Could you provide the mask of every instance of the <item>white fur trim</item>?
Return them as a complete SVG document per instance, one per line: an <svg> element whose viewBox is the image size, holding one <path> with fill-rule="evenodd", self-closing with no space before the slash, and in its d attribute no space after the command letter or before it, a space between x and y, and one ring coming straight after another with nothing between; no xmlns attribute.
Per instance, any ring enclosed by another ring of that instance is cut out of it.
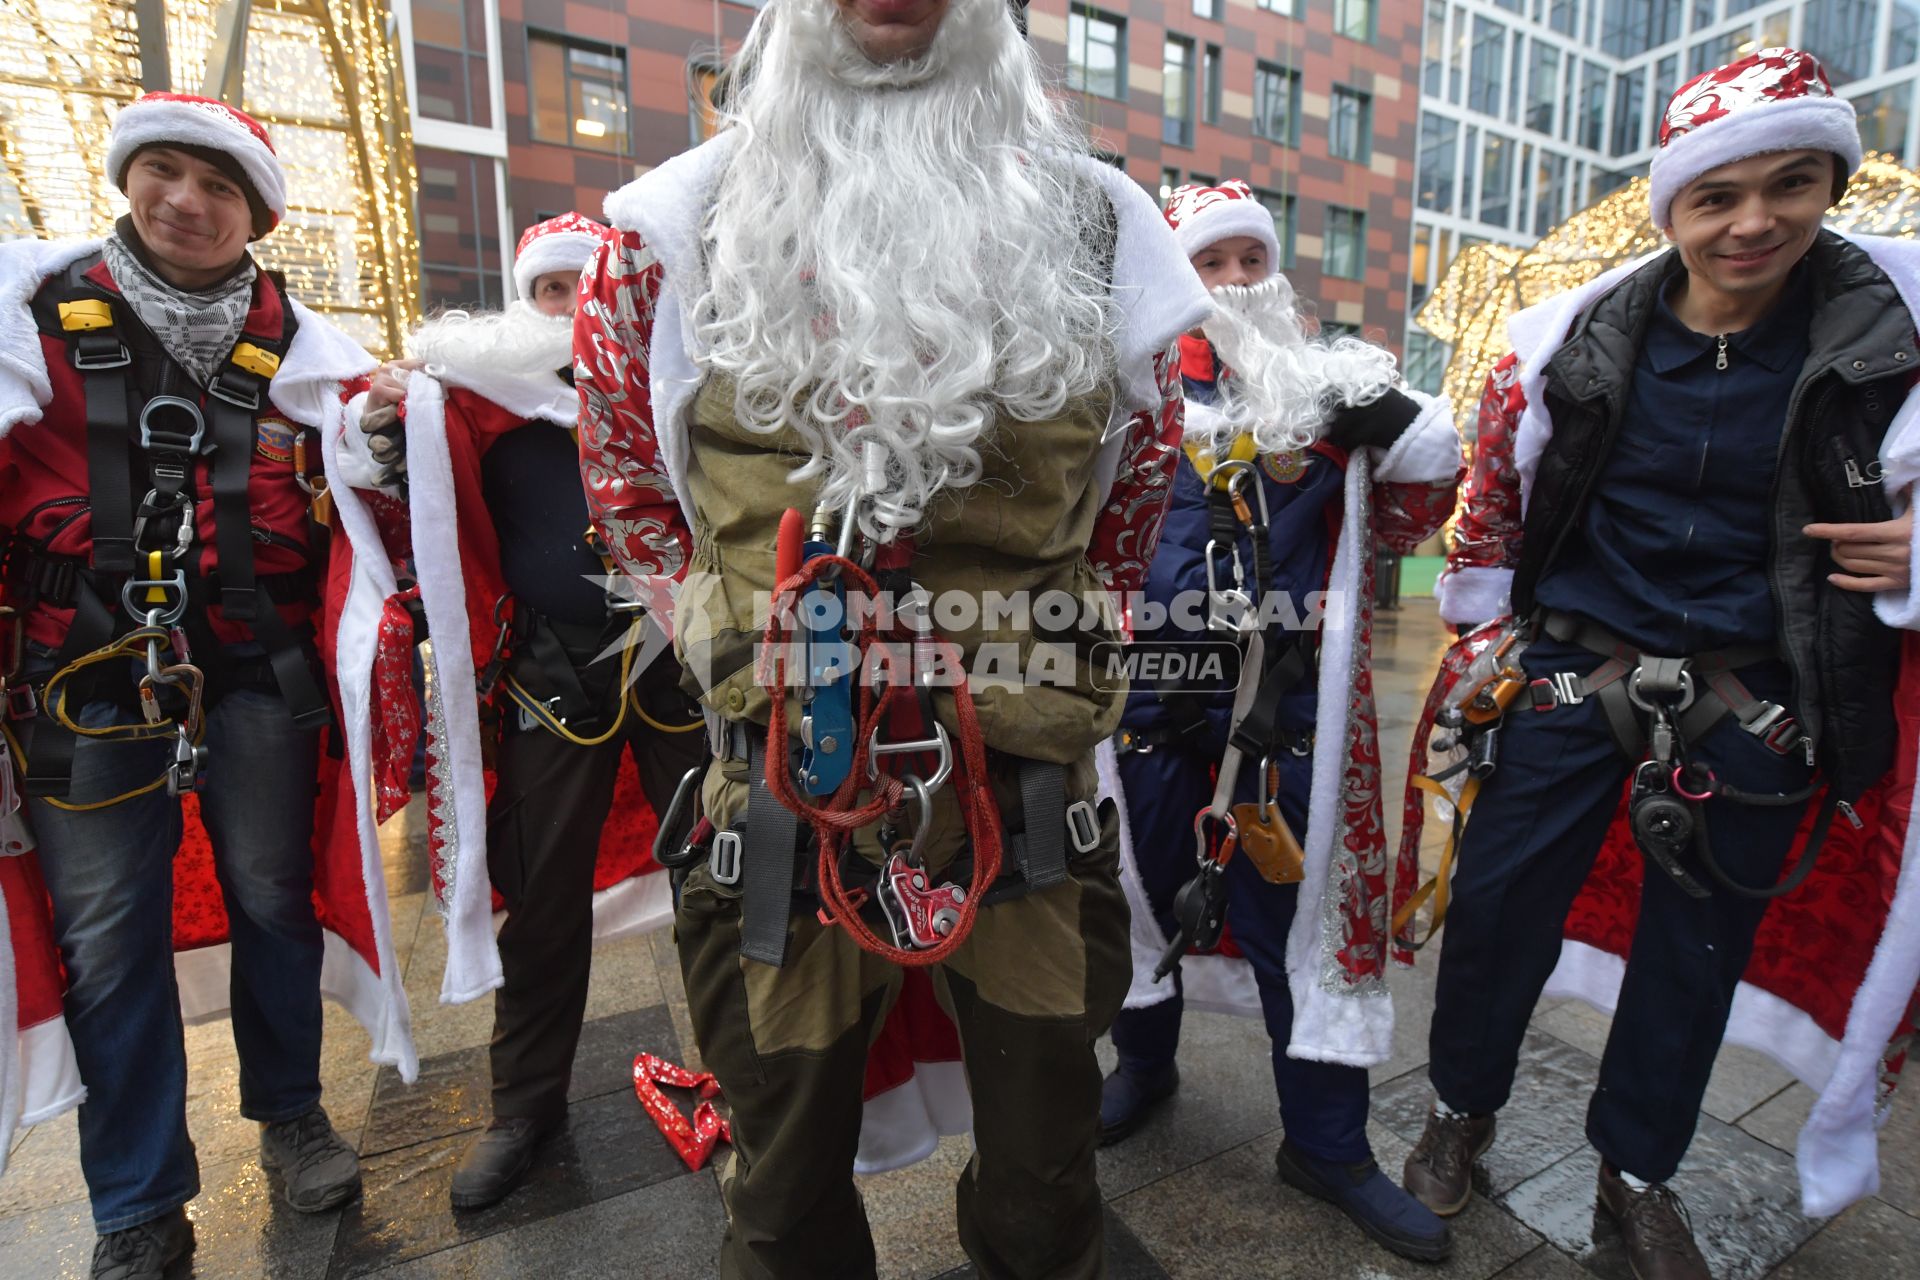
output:
<svg viewBox="0 0 1920 1280"><path fill-rule="evenodd" d="M340 482L352 488L380 492L397 501L405 499L403 492L398 486L382 487L376 481L381 466L372 458L368 435L360 429L370 394L360 391L347 403L345 411L346 428L341 437L340 452Z"/></svg>
<svg viewBox="0 0 1920 1280"><path fill-rule="evenodd" d="M1259 240L1267 251L1269 264L1276 271L1282 264L1272 213L1255 199L1216 200L1182 222L1173 232L1181 252L1189 261L1203 250L1223 240L1235 237L1251 237Z"/></svg>
<svg viewBox="0 0 1920 1280"><path fill-rule="evenodd" d="M1334 838L1345 828L1340 815L1351 728L1350 709L1355 664L1367 662L1368 654L1358 651L1363 556L1373 556L1369 499L1372 472L1365 450L1350 458L1345 477L1344 516L1335 553L1322 629L1315 745L1305 853L1305 873L1287 945L1287 976L1294 1003L1293 1029L1287 1052L1293 1058L1369 1067L1385 1061L1391 1052L1393 1007L1383 981L1374 992L1350 993L1331 991L1321 975L1334 962L1325 929Z"/></svg>
<svg viewBox="0 0 1920 1280"><path fill-rule="evenodd" d="M1435 596L1439 614L1444 621L1456 625L1476 625L1508 614L1511 610L1509 596L1514 569L1500 567L1463 567L1444 569L1435 582Z"/></svg>
<svg viewBox="0 0 1920 1280"><path fill-rule="evenodd" d="M20 1031L22 1086L19 1126L23 1128L41 1123L85 1102L87 1090L80 1078L71 1038L63 1018L55 1018ZM4 1162L5 1152L0 1150L0 1162Z"/></svg>
<svg viewBox="0 0 1920 1280"><path fill-rule="evenodd" d="M340 445L346 426L343 406L321 428L322 455L340 530L354 550L350 589L336 625L336 680L340 690L342 719L340 728L347 750L348 785L354 788L362 874L365 881L381 973L374 978L383 994L375 1023L367 1024L373 1040L371 1060L396 1066L404 1081L411 1083L418 1075L417 1053L411 1038L409 1009L394 948L381 851L373 815L371 745L372 667L384 602L398 590L376 526L362 498L342 477Z"/></svg>
<svg viewBox="0 0 1920 1280"><path fill-rule="evenodd" d="M593 936L595 943L609 942L647 932L672 924L674 906L669 876L663 872L657 871L631 877L593 894Z"/></svg>
<svg viewBox="0 0 1920 1280"><path fill-rule="evenodd" d="M1461 459L1461 441L1450 400L1444 396L1436 397L1410 388L1405 392L1421 405L1421 413L1374 467L1373 478L1378 483L1435 483L1450 480L1458 475Z"/></svg>
<svg viewBox="0 0 1920 1280"><path fill-rule="evenodd" d="M37 423L52 392L39 332L30 310L30 304L47 278L100 249L102 241L97 239L53 241L23 240L0 243L0 439L4 439L16 425Z"/></svg>
<svg viewBox="0 0 1920 1280"><path fill-rule="evenodd" d="M123 169L140 147L173 143L202 147L229 155L236 161L277 221L285 218L288 209L284 170L273 150L216 103L139 99L121 109L115 118L106 163L106 176L119 187Z"/></svg>
<svg viewBox="0 0 1920 1280"><path fill-rule="evenodd" d="M1653 224L1664 231L1671 225L1670 204L1688 185L1714 169L1761 154L1813 148L1834 153L1844 161L1849 175L1860 166L1863 154L1855 109L1849 101L1835 96L1804 96L1750 105L1682 134L1658 150L1650 165L1650 207Z"/></svg>
<svg viewBox="0 0 1920 1280"><path fill-rule="evenodd" d="M662 262L664 278L655 313L649 361L655 431L662 457L683 509L691 521L691 499L685 487L687 411L701 380L694 340L678 285L698 249L699 228L713 187L736 138L724 132L696 149L680 154L607 197L605 212L612 226L638 232L651 253ZM1115 416L1123 418L1160 404L1154 364L1179 335L1197 326L1211 312L1211 301L1151 198L1126 175L1089 157L1076 157L1076 164L1108 194L1118 220L1112 290L1120 321L1115 352L1122 397ZM1107 442L1096 465L1096 489L1110 488L1125 438L1118 431Z"/></svg>
<svg viewBox="0 0 1920 1280"><path fill-rule="evenodd" d="M542 421L570 429L575 426L579 415L578 392L556 374L537 377L512 377L492 376L485 370L435 364L429 366L432 376L446 386L467 390L522 419Z"/></svg>
<svg viewBox="0 0 1920 1280"><path fill-rule="evenodd" d="M445 855L452 879L446 921L448 952L440 996L443 1003L463 1003L503 984L503 973L492 926L491 889L486 860L486 800L477 701L462 694L475 686L475 671L457 529L459 521L446 423L444 390L436 379L415 371L408 381L406 424L410 525L415 534L412 547L431 643L431 677L444 691L446 737L437 747L446 753L451 828L442 830L457 843Z"/></svg>
<svg viewBox="0 0 1920 1280"><path fill-rule="evenodd" d="M558 231L538 236L514 259L513 274L517 296L531 304L533 283L543 275L560 272L571 272L577 277L604 242L600 237L584 231Z"/></svg>
<svg viewBox="0 0 1920 1280"><path fill-rule="evenodd" d="M941 1137L970 1132L973 1123L965 1070L959 1062L918 1062L913 1076L899 1085L865 1100L855 1166L856 1174L880 1173L914 1164L932 1153Z"/></svg>

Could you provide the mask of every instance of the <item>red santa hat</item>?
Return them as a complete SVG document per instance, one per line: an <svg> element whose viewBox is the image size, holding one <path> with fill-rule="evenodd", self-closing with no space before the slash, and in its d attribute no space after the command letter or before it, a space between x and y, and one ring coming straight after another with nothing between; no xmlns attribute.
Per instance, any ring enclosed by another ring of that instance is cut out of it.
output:
<svg viewBox="0 0 1920 1280"><path fill-rule="evenodd" d="M265 128L245 112L217 100L191 95L151 91L121 109L114 119L106 165L107 173L124 193L127 173L135 154L148 146L170 146L196 155L217 166L245 189L253 216L252 237L257 240L270 232L287 213L285 173Z"/></svg>
<svg viewBox="0 0 1920 1280"><path fill-rule="evenodd" d="M1275 270L1280 266L1280 254L1272 213L1258 201L1248 183L1235 179L1213 187L1186 183L1170 193L1163 212L1183 253L1190 258L1222 240L1242 236L1258 239L1264 247Z"/></svg>
<svg viewBox="0 0 1920 1280"><path fill-rule="evenodd" d="M532 301L533 285L540 276L557 272L580 273L598 248L612 239L613 233L609 227L575 212L538 222L525 230L517 245L513 267L517 296L524 301Z"/></svg>
<svg viewBox="0 0 1920 1280"><path fill-rule="evenodd" d="M1805 149L1825 150L1840 158L1842 169L1835 177L1834 197L1837 202L1863 154L1854 107L1834 94L1826 73L1814 55L1790 48L1772 46L1695 77L1680 88L1668 103L1659 132L1659 147L1650 168L1652 223L1663 231L1671 226L1670 207L1675 197L1692 182L1713 169L1765 153Z"/></svg>

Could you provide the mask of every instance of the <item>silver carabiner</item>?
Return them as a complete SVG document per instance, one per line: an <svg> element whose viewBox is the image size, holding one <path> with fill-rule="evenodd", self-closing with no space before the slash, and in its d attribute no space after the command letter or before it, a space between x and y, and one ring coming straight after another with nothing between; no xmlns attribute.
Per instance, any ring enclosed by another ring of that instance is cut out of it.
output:
<svg viewBox="0 0 1920 1280"><path fill-rule="evenodd" d="M894 742L880 742L878 726L870 733L868 770L870 780L877 780L879 776L878 759L884 755L915 754L933 751L937 756L937 763L932 777L921 784L930 792L939 789L950 777L952 769L952 753L950 739L943 725L936 721L933 726L933 736L929 738L906 740ZM915 775L903 775L903 783Z"/></svg>

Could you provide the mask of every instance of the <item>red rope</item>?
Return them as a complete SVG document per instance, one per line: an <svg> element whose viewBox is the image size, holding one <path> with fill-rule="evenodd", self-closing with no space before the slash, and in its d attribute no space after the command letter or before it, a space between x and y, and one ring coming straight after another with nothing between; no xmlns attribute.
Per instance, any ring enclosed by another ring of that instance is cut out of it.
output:
<svg viewBox="0 0 1920 1280"><path fill-rule="evenodd" d="M898 778L883 773L868 803L854 803L865 782L873 733L897 697L912 697L911 687L890 683L878 698L864 677L867 655L879 632L871 609L854 637L860 694L855 754L848 776L825 803L817 806L800 793L785 763L788 753L785 652L788 633L781 620L794 598L837 566L844 582L877 600L878 585L858 564L837 555L822 555L778 583L765 637L766 652L772 655L770 683L763 684L770 696L767 784L775 799L811 825L819 843L818 879L823 921L844 928L861 949L896 964L913 967L936 965L951 955L970 933L986 889L998 877L1002 862L1000 817L986 775L985 745L963 673L954 693L961 759L954 769L954 781L974 854L973 873L953 931L932 948L903 949L876 935L858 913L867 895L847 888L840 874L840 854L851 831L875 822L903 801L904 787ZM886 638L911 642L911 637L893 633Z"/></svg>

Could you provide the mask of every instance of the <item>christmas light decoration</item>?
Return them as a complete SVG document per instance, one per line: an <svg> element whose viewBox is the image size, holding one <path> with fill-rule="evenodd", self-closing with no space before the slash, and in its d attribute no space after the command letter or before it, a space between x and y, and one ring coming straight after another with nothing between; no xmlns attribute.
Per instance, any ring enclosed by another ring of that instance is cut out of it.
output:
<svg viewBox="0 0 1920 1280"><path fill-rule="evenodd" d="M1506 322L1514 313L1589 281L1611 268L1665 246L1668 241L1651 225L1647 180L1639 177L1566 221L1528 249L1496 244L1476 244L1459 253L1414 319L1425 331L1454 347L1443 385L1470 440L1483 382L1493 365L1510 351ZM1920 175L1883 154L1870 153L1853 179L1842 201L1827 218L1830 226L1859 232L1911 237L1920 229Z"/></svg>
<svg viewBox="0 0 1920 1280"><path fill-rule="evenodd" d="M254 249L262 266L284 272L291 292L377 354L394 354L419 313L419 256L412 209L417 184L404 95L386 4L376 0L88 0L8 0L0 9L0 238L99 236L125 211L125 201L102 166L113 115L160 72L141 60L160 46L140 18L164 10L167 88L225 98L266 125L288 174L289 216ZM238 56L208 74L229 30L243 43Z"/></svg>

